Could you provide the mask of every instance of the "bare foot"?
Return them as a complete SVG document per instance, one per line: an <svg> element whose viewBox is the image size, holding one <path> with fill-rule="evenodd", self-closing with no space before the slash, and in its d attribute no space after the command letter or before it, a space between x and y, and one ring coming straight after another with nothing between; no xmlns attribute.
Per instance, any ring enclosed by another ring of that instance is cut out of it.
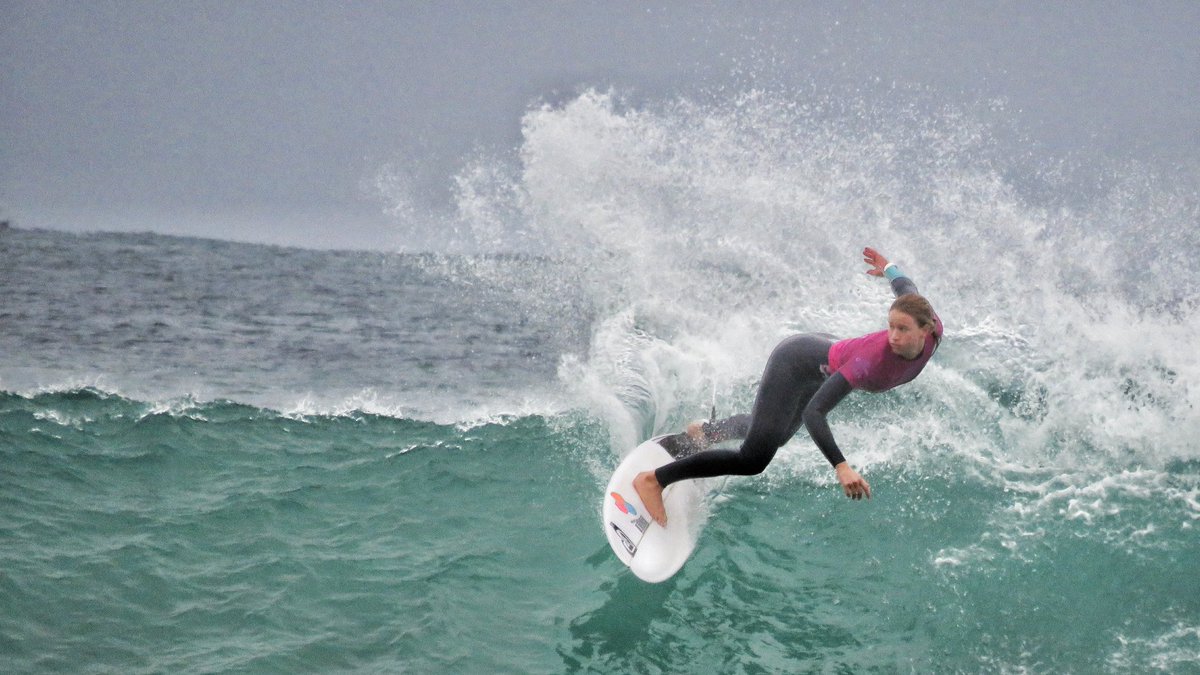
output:
<svg viewBox="0 0 1200 675"><path fill-rule="evenodd" d="M661 525L666 526L667 518L662 496L663 488L659 483L653 471L641 472L634 478L633 485L641 500L652 518Z"/></svg>

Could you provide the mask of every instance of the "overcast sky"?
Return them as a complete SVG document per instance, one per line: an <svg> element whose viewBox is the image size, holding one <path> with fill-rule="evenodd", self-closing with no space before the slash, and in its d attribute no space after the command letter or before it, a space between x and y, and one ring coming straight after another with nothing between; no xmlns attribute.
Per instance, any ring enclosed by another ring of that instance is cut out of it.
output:
<svg viewBox="0 0 1200 675"><path fill-rule="evenodd" d="M502 154L518 146L521 114L532 105L563 100L588 87L615 87L643 100L753 87L752 73L778 84L859 90L879 80L931 92L935 98L963 106L999 97L1027 135L1053 153L1092 152L1170 164L1200 158L1200 2L936 2L840 3L788 2L229 2L0 1L0 210L19 225L71 229L141 229L305 245L387 248L388 218L362 187L386 164L404 167L430 205L445 197L450 175L478 147Z"/></svg>

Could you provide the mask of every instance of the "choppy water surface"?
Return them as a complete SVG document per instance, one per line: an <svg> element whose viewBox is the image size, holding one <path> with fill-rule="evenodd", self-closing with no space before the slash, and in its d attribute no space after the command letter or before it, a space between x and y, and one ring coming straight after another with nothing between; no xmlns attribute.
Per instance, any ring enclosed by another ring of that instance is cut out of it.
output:
<svg viewBox="0 0 1200 675"><path fill-rule="evenodd" d="M317 252L144 235L0 231L0 660L9 672L316 671L417 672L1200 671L1200 447L1197 284L1186 270L1200 230L1195 185L1142 167L1113 168L1109 184L1081 194L1049 174L1014 178L1016 167L968 115L880 114L756 93L719 106L680 101L635 110L596 92L527 114L519 168L481 157L459 176L459 211L402 226L454 226L444 254ZM609 553L599 525L599 492L621 453L642 438L707 414L748 408L765 354L790 331L823 330L850 337L882 327L888 288L864 275L856 253L870 243L899 261L938 308L948 332L938 356L917 382L885 395L852 394L832 416L834 434L877 495L865 504L840 498L832 473L802 433L760 477L731 480L713 504L697 553L674 580L654 587L637 582Z"/></svg>

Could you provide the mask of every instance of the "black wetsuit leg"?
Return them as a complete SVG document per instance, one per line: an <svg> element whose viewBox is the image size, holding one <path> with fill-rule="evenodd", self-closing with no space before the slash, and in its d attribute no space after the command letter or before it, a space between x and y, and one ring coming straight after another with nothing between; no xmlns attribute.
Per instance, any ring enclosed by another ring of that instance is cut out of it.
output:
<svg viewBox="0 0 1200 675"><path fill-rule="evenodd" d="M661 437L658 442L673 458L678 459L702 451L709 445L733 439L743 439L747 437L751 415L747 414L739 414L725 419L703 422L702 427L703 441L699 442L686 431Z"/></svg>
<svg viewBox="0 0 1200 675"><path fill-rule="evenodd" d="M697 453L663 466L655 471L656 478L663 487L680 480L727 475L750 475L761 473L771 461L777 450L791 439L803 422L804 409L825 380L820 367L827 364L829 351L834 339L825 334L802 334L786 338L774 350L768 360L759 386L745 439L738 450L709 450Z"/></svg>

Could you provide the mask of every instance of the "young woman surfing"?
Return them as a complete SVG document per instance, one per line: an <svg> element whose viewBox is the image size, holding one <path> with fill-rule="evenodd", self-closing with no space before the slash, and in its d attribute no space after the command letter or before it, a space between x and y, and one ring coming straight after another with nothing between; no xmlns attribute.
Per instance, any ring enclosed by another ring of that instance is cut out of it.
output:
<svg viewBox="0 0 1200 675"><path fill-rule="evenodd" d="M887 330L840 341L826 334L799 334L784 339L774 350L766 364L751 414L733 417L719 422L690 425L686 433L667 438L669 442L701 445L732 438L744 438L738 450L703 450L635 477L634 486L652 518L664 526L667 520L662 497L664 488L676 481L725 475L753 475L763 472L779 448L789 441L802 424L833 467L847 497L854 499L870 498L870 485L846 462L829 429L826 416L852 389L880 393L915 379L933 354L943 334L942 323L926 299L918 294L915 284L876 250L868 247L862 252L870 275L888 278L896 298L888 312Z"/></svg>

